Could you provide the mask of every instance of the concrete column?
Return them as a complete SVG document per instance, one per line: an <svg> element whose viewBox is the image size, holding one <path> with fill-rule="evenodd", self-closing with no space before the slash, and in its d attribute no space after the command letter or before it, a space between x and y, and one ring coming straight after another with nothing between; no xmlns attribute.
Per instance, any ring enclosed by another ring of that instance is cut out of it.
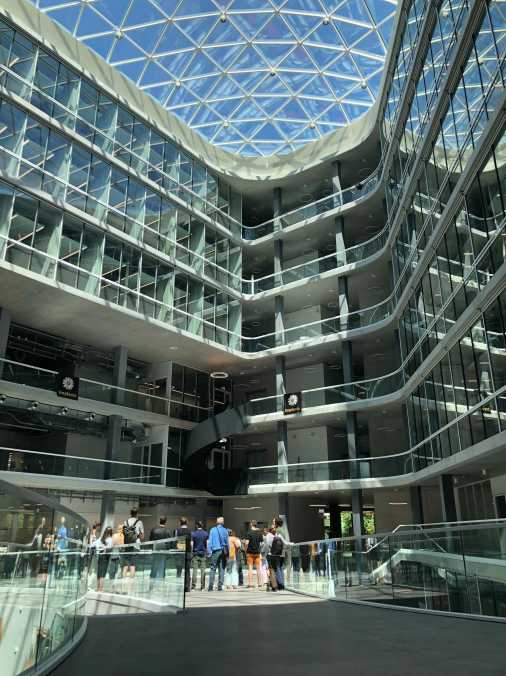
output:
<svg viewBox="0 0 506 676"><path fill-rule="evenodd" d="M275 345L280 346L284 344L285 337L284 336L284 298L281 296L276 296L275 299Z"/></svg>
<svg viewBox="0 0 506 676"><path fill-rule="evenodd" d="M115 493L111 491L103 491L102 496L101 502L100 521L101 525L100 534L104 534L103 533L107 527L114 527L115 499Z"/></svg>
<svg viewBox="0 0 506 676"><path fill-rule="evenodd" d="M0 358L4 359L6 355L8 341L11 322L11 315L9 311L4 308L0 308ZM0 361L0 378L2 377L4 365L3 361Z"/></svg>
<svg viewBox="0 0 506 676"><path fill-rule="evenodd" d="M361 490L353 489L351 492L352 516L353 530L353 535L357 537L361 536L363 533L363 507L362 494ZM361 551L361 547L357 544L357 551Z"/></svg>
<svg viewBox="0 0 506 676"><path fill-rule="evenodd" d="M347 330L348 326L349 301L348 282L347 277L338 277L338 290L339 294L338 299L339 326L339 330L343 331Z"/></svg>
<svg viewBox="0 0 506 676"><path fill-rule="evenodd" d="M351 460L356 460L358 456L357 429L356 413L352 412L346 412L346 425L348 456ZM362 535L363 529L362 492L358 489L352 489L351 494L353 531L356 536ZM344 341L342 347L342 357L343 379L345 383L352 382L353 378L352 351L352 346L350 341ZM352 462L350 465L350 478L360 478L360 467L358 462ZM350 400L352 395L352 387L344 389L350 396Z"/></svg>
<svg viewBox="0 0 506 676"><path fill-rule="evenodd" d="M422 495L420 486L411 486L409 489L409 498L411 514L411 519L413 524L421 524L424 522L423 507Z"/></svg>
<svg viewBox="0 0 506 676"><path fill-rule="evenodd" d="M127 363L128 357L128 349L124 346L117 346L114 350L113 384L115 387L124 388L126 384ZM112 402L118 404L124 404L124 393L119 390L114 390L113 395Z"/></svg>
<svg viewBox="0 0 506 676"><path fill-rule="evenodd" d="M288 477L287 474L288 452L287 443L287 423L284 421L277 421L277 450L278 480L281 482L286 482ZM284 404L284 395L286 392L286 374L285 357L279 355L275 360L275 369L277 404L277 410L282 412Z"/></svg>
<svg viewBox="0 0 506 676"><path fill-rule="evenodd" d="M108 417L108 426L106 444L106 460L120 460L120 455L121 434L122 426L122 416L114 415ZM113 475L111 464L107 463L104 474L104 479L111 479Z"/></svg>
<svg viewBox="0 0 506 676"><path fill-rule="evenodd" d="M342 179L342 166L340 161L336 160L332 162L332 190L334 194L341 191Z"/></svg>
<svg viewBox="0 0 506 676"><path fill-rule="evenodd" d="M336 237L336 255L337 267L339 267L346 264L346 247L344 235L344 219L341 215L335 219Z"/></svg>
<svg viewBox="0 0 506 676"><path fill-rule="evenodd" d="M329 505L330 523L330 538L342 538L341 519L341 509L336 505Z"/></svg>
<svg viewBox="0 0 506 676"><path fill-rule="evenodd" d="M282 206L282 195L281 188L277 187L273 189L273 208L274 232L282 229L282 225L279 218L281 216Z"/></svg>
<svg viewBox="0 0 506 676"><path fill-rule="evenodd" d="M441 500L443 520L445 522L453 522L457 521L457 513L454 489L453 478L451 475L441 475L439 478L439 484Z"/></svg>

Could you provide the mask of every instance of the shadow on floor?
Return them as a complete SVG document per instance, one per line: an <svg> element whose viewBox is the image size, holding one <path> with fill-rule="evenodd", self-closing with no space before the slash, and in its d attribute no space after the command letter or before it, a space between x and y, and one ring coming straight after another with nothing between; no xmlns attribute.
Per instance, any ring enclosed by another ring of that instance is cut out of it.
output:
<svg viewBox="0 0 506 676"><path fill-rule="evenodd" d="M195 608L180 616L145 616L90 618L87 635L78 650L52 673L56 676L151 676L157 675L256 676L260 673L275 676L338 676L502 676L506 675L505 624L475 621L334 602L222 608Z"/></svg>

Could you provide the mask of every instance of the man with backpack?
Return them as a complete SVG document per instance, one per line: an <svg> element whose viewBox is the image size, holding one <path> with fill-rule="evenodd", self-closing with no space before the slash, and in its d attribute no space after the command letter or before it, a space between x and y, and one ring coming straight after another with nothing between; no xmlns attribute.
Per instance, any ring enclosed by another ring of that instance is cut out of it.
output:
<svg viewBox="0 0 506 676"><path fill-rule="evenodd" d="M124 547L123 574L124 579L130 576L133 579L136 569L136 550L144 538L144 527L142 522L138 517L138 510L134 508L130 510L130 517L123 523L123 530L124 544L129 546Z"/></svg>

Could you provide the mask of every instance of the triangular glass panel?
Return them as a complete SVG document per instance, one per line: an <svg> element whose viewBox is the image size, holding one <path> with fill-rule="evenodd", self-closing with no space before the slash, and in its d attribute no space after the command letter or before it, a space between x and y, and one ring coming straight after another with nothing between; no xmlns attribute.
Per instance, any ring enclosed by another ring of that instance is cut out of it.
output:
<svg viewBox="0 0 506 676"><path fill-rule="evenodd" d="M360 22L371 25L371 18L363 1L364 0L344 0L334 12L334 16L339 16L350 19L352 23Z"/></svg>
<svg viewBox="0 0 506 676"><path fill-rule="evenodd" d="M287 88L285 84L279 76L277 75L272 76L268 75L258 86L255 90L255 94L278 94L290 95L291 93Z"/></svg>
<svg viewBox="0 0 506 676"><path fill-rule="evenodd" d="M314 1L315 0L290 0L289 5L289 9L295 11L299 10L302 11L314 13L315 11L319 11L320 9Z"/></svg>
<svg viewBox="0 0 506 676"><path fill-rule="evenodd" d="M389 43L392 36L394 19L395 18L391 17L383 22L377 29L382 38L385 45L388 48Z"/></svg>
<svg viewBox="0 0 506 676"><path fill-rule="evenodd" d="M371 75L383 70L384 68L384 62L378 59L369 57L362 54L357 55L353 54L355 60L358 66L361 73L363 79L367 79Z"/></svg>
<svg viewBox="0 0 506 676"><path fill-rule="evenodd" d="M218 69L217 69L216 65L207 58L203 52L197 52L191 64L191 76L193 77L199 75L209 74L216 73Z"/></svg>
<svg viewBox="0 0 506 676"><path fill-rule="evenodd" d="M302 106L307 110L309 116L314 120L318 118L324 111L328 109L336 103L334 102L330 102L327 100L323 100L311 97L298 96Z"/></svg>
<svg viewBox="0 0 506 676"><path fill-rule="evenodd" d="M335 24L337 29L342 37L345 44L349 46L353 45L371 33L371 29L369 27L365 27L359 24L355 24L345 21L336 21Z"/></svg>
<svg viewBox="0 0 506 676"><path fill-rule="evenodd" d="M238 88L236 82L227 76L226 75L222 75L219 80L217 85L213 90L211 96L212 99L217 99L234 96L242 98L243 94Z"/></svg>
<svg viewBox="0 0 506 676"><path fill-rule="evenodd" d="M217 16L204 16L195 21L195 18L185 19L177 19L177 26L192 40L199 45L204 41L206 37L211 31L214 26L219 20Z"/></svg>
<svg viewBox="0 0 506 676"><path fill-rule="evenodd" d="M167 105L167 100L170 94L170 85L162 85L152 89L146 90L146 93L156 100L162 105L166 107Z"/></svg>
<svg viewBox="0 0 506 676"><path fill-rule="evenodd" d="M273 142L269 140L268 142L263 142L260 140L257 144L259 152L262 156L269 156L277 154L280 148L284 146L283 142Z"/></svg>
<svg viewBox="0 0 506 676"><path fill-rule="evenodd" d="M332 62L338 56L339 52L332 48L326 48L313 46L306 43L305 48L308 53L317 66L318 67L324 71Z"/></svg>
<svg viewBox="0 0 506 676"><path fill-rule="evenodd" d="M295 68L309 70L314 71L314 65L308 57L307 53L303 47L299 45L300 46L295 47L281 64L282 68Z"/></svg>
<svg viewBox="0 0 506 676"><path fill-rule="evenodd" d="M271 122L267 122L267 123L263 125L259 131L252 137L256 140L265 140L274 141L279 138L279 132L275 126Z"/></svg>
<svg viewBox="0 0 506 676"><path fill-rule="evenodd" d="M263 40L274 41L278 40L282 41L291 40L291 35L286 22L277 14L273 14L270 19L261 29L256 36L256 40Z"/></svg>
<svg viewBox="0 0 506 676"><path fill-rule="evenodd" d="M166 20L166 17L152 4L146 0L132 0L132 4L124 22L125 27L144 24L151 22Z"/></svg>
<svg viewBox="0 0 506 676"><path fill-rule="evenodd" d="M382 42L378 37L376 32L372 31L367 35L353 45L353 50L358 50L383 57L385 56L385 49Z"/></svg>
<svg viewBox="0 0 506 676"><path fill-rule="evenodd" d="M256 86L267 76L265 72L253 72L230 72L229 76L233 78L245 91L252 92L254 91Z"/></svg>
<svg viewBox="0 0 506 676"><path fill-rule="evenodd" d="M251 138L260 128L263 124L265 120L238 121L234 118L234 127L241 133L243 137L247 138Z"/></svg>
<svg viewBox="0 0 506 676"><path fill-rule="evenodd" d="M194 45L190 39L173 23L168 23L157 47L157 53L174 52L181 49L194 48Z"/></svg>
<svg viewBox="0 0 506 676"><path fill-rule="evenodd" d="M213 139L216 134L220 132L223 125L214 123L208 123L201 125L197 126L193 124L193 121L191 121L192 127L198 131L208 139Z"/></svg>
<svg viewBox="0 0 506 676"><path fill-rule="evenodd" d="M245 156L259 156L260 154L258 150L252 145L251 144L247 144L243 146L241 150L241 154Z"/></svg>
<svg viewBox="0 0 506 676"><path fill-rule="evenodd" d="M262 119L266 117L265 113L254 101L250 99L245 99L241 104L234 112L234 120L237 125L238 120L239 121L247 119Z"/></svg>
<svg viewBox="0 0 506 676"><path fill-rule="evenodd" d="M369 106L361 106L356 104L344 102L340 105L350 121L358 118L364 114L367 110Z"/></svg>
<svg viewBox="0 0 506 676"><path fill-rule="evenodd" d="M315 29L321 22L321 17L312 15L298 14L293 14L286 11L282 10L282 16L297 38L302 39L309 33Z"/></svg>
<svg viewBox="0 0 506 676"><path fill-rule="evenodd" d="M315 76L312 80L308 81L300 93L307 97L308 96L312 96L326 98L328 99L332 97L333 93L327 81L321 76Z"/></svg>
<svg viewBox="0 0 506 676"><path fill-rule="evenodd" d="M205 105L197 105L195 114L192 118L192 125L196 125L208 123L222 123L222 121L217 114Z"/></svg>
<svg viewBox="0 0 506 676"><path fill-rule="evenodd" d="M71 7L56 8L53 10L46 12L50 17L65 28L71 33L74 32L80 11L80 6L69 6Z"/></svg>
<svg viewBox="0 0 506 676"><path fill-rule="evenodd" d="M251 69L258 70L261 68L268 68L267 64L264 65L261 57L258 53L252 46L248 45L240 55L238 56L233 65L233 70L242 70Z"/></svg>
<svg viewBox="0 0 506 676"><path fill-rule="evenodd" d="M237 109L240 104L240 98L236 98L234 99L230 99L218 101L213 101L207 102L208 107L213 110L224 119L232 118L233 112Z"/></svg>
<svg viewBox="0 0 506 676"><path fill-rule="evenodd" d="M178 107L176 112L177 117L181 119L188 124L192 123L193 118L200 108L199 104L191 104L186 106Z"/></svg>
<svg viewBox="0 0 506 676"><path fill-rule="evenodd" d="M264 117L273 117L281 107L285 104L289 97L283 96L268 96L260 97L260 96L254 99L257 104L264 112Z"/></svg>
<svg viewBox="0 0 506 676"><path fill-rule="evenodd" d="M334 63L329 66L327 70L331 73L335 73L339 75L344 75L348 76L357 80L361 80L362 78L360 73L357 69L351 57L346 54L342 54Z"/></svg>
<svg viewBox="0 0 506 676"><path fill-rule="evenodd" d="M209 94L219 79L219 75L211 75L209 76L196 78L194 79L185 79L185 86L193 92L197 96L200 98L206 98Z"/></svg>
<svg viewBox="0 0 506 676"><path fill-rule="evenodd" d="M241 51L245 48L243 44L238 45L232 45L213 47L208 47L206 46L203 48L206 55L213 59L220 69L227 70L233 67L235 59L239 57Z"/></svg>
<svg viewBox="0 0 506 676"><path fill-rule="evenodd" d="M124 61L133 59L137 59L141 57L147 59L147 56L134 44L125 35L120 38L116 38L116 43L113 48L111 56L109 60L112 63L120 61Z"/></svg>
<svg viewBox="0 0 506 676"><path fill-rule="evenodd" d="M227 128L223 127L220 133L220 142L238 141L243 142L246 140L244 136L239 133L231 124Z"/></svg>
<svg viewBox="0 0 506 676"><path fill-rule="evenodd" d="M206 45L230 43L237 43L244 44L244 39L239 31L231 22L227 21L224 22L218 21L216 25L206 39Z"/></svg>
<svg viewBox="0 0 506 676"><path fill-rule="evenodd" d="M294 48L294 43L282 44L267 42L263 43L255 42L255 48L261 52L267 62L275 66L279 63L286 57L287 57Z"/></svg>
<svg viewBox="0 0 506 676"><path fill-rule="evenodd" d="M81 41L103 58L107 60L111 47L115 40L114 34L107 35L91 38L86 38Z"/></svg>
<svg viewBox="0 0 506 676"><path fill-rule="evenodd" d="M303 91L305 87L310 81L314 73L310 72L301 72L286 70L282 70L280 73L280 77L281 77L292 94Z"/></svg>
<svg viewBox="0 0 506 676"><path fill-rule="evenodd" d="M278 120L277 125L285 139L289 139L294 136L298 135L301 131L307 127L308 123L307 121L303 122L296 122L290 121Z"/></svg>
<svg viewBox="0 0 506 676"><path fill-rule="evenodd" d="M307 37L304 44L308 43L327 46L334 48L336 51L343 47L342 39L335 27L336 21L331 21L328 25L321 24L314 29Z"/></svg>
<svg viewBox="0 0 506 676"><path fill-rule="evenodd" d="M98 0L91 5L95 11L105 17L117 28L121 26L127 11L130 5L130 0L114 0L114 2L110 2L110 0Z"/></svg>
<svg viewBox="0 0 506 676"><path fill-rule="evenodd" d="M159 65L154 62L150 62L145 71L142 77L142 84L147 85L171 80L171 76L166 70L162 69Z"/></svg>
<svg viewBox="0 0 506 676"><path fill-rule="evenodd" d="M192 92L187 89L184 85L174 88L176 89L172 92L170 104L172 108L178 105L186 105L192 103L200 103L200 101L196 98Z"/></svg>
<svg viewBox="0 0 506 676"><path fill-rule="evenodd" d="M241 10L245 11L250 10L256 12L263 10L269 10L270 13L272 13L273 9L272 3L268 0L233 0L230 4L228 9L232 12L236 12Z"/></svg>
<svg viewBox="0 0 506 676"><path fill-rule="evenodd" d="M75 33L76 37L80 37L84 36L110 32L113 30L110 25L102 16L98 14L89 6L85 6L82 13Z"/></svg>
<svg viewBox="0 0 506 676"><path fill-rule="evenodd" d="M229 143L231 144L221 143L221 138L217 144L217 145L221 146L225 150L231 153L235 153L239 151L243 144L241 143Z"/></svg>
<svg viewBox="0 0 506 676"><path fill-rule="evenodd" d="M395 15L395 6L388 0L364 0L366 5L368 6L369 11L373 17L375 23L377 24L387 17Z"/></svg>
<svg viewBox="0 0 506 676"><path fill-rule="evenodd" d="M146 64L146 59L141 60L137 61L118 64L114 67L121 72L132 81L137 82Z"/></svg>
<svg viewBox="0 0 506 676"><path fill-rule="evenodd" d="M185 16L191 16L202 13L209 14L214 12L216 14L218 11L216 4L211 0L184 0L183 2L179 2L176 0L168 0L173 7L178 9L174 12L174 16L180 17Z"/></svg>
<svg viewBox="0 0 506 676"><path fill-rule="evenodd" d="M186 52L179 52L161 57L156 60L169 71L170 71L175 79L180 79L188 67L191 72L189 65L195 55L195 51L188 51Z"/></svg>
<svg viewBox="0 0 506 676"><path fill-rule="evenodd" d="M262 27L270 18L271 12L265 12L259 11L237 14L233 13L236 9L236 2L232 7L232 12L229 16L230 22L234 24L241 32L247 40L253 39ZM269 4L269 7L272 11L272 7Z"/></svg>
<svg viewBox="0 0 506 676"><path fill-rule="evenodd" d="M152 54L156 47L165 26L162 24L154 24L156 25L132 29L125 31L129 38L143 49L147 54Z"/></svg>
<svg viewBox="0 0 506 676"><path fill-rule="evenodd" d="M308 116L307 112L301 107L301 105L297 99L291 98L287 103L282 109L278 111L277 116L279 118L294 120L307 120Z"/></svg>

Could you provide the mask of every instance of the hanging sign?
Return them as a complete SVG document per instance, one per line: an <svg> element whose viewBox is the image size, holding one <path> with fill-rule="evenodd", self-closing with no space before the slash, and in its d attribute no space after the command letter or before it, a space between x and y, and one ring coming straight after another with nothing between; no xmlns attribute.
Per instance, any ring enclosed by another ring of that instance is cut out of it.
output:
<svg viewBox="0 0 506 676"><path fill-rule="evenodd" d="M286 393L284 396L284 415L288 415L292 414L301 413L302 409L302 399L301 392L297 392L293 393Z"/></svg>

